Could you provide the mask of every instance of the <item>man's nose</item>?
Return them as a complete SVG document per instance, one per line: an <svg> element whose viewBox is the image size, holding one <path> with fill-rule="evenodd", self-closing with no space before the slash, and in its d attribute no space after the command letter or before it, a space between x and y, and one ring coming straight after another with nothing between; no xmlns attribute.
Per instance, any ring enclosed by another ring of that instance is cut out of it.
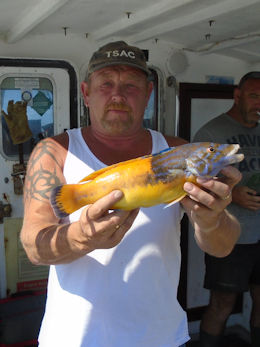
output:
<svg viewBox="0 0 260 347"><path fill-rule="evenodd" d="M126 96L124 92L124 87L120 84L119 84L115 86L112 93L112 100L115 102L119 102L124 101L126 100Z"/></svg>

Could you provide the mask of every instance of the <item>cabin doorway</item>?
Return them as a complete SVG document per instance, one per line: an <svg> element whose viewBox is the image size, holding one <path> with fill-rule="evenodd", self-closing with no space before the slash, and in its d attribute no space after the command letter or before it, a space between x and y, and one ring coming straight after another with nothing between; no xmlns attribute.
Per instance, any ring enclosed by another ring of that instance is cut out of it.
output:
<svg viewBox="0 0 260 347"><path fill-rule="evenodd" d="M199 128L211 119L216 117L230 108L233 102L233 95L234 85L207 84L189 83L180 83L179 92L179 114L178 135L191 142L193 137ZM192 227L185 215L182 221L181 245L182 253L182 262L178 298L182 306L187 313L189 321L196 321L201 319L203 311L208 303L209 297L209 291L203 288L204 272L204 254L199 248L194 240ZM233 313L237 313L242 311L242 297L240 297Z"/></svg>
<svg viewBox="0 0 260 347"><path fill-rule="evenodd" d="M29 59L0 59L0 84L1 88L0 99L2 116L0 120L0 166L1 170L0 193L0 298L6 298L18 292L43 289L47 282L48 269L33 266L27 258L19 241L19 234L22 223L23 209L22 195L23 191L23 182L26 170L26 163L34 146L43 138L55 135L67 129L78 126L78 91L77 74L73 67L66 61ZM18 107L19 104L26 107Z"/></svg>

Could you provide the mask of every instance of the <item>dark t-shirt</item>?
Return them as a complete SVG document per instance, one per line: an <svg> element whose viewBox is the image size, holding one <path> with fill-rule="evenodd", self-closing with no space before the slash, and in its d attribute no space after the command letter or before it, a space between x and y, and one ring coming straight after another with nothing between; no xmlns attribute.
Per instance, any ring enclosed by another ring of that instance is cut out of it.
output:
<svg viewBox="0 0 260 347"><path fill-rule="evenodd" d="M248 128L243 126L227 114L221 114L221 115L213 119L200 128L193 138L193 142L210 141L220 143L238 143L241 147L240 152L244 154L245 158L242 162L235 164L243 176L239 185L245 185L250 187L260 193L260 125L253 128ZM232 202L227 209L237 217L241 224L242 232L238 243L252 243L257 242L260 238L260 211L255 212L244 208Z"/></svg>

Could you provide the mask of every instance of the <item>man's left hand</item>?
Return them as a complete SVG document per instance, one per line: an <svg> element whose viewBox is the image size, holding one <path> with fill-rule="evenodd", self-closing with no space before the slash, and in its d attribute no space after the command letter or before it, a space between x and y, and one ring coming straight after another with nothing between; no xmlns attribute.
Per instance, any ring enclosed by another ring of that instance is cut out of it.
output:
<svg viewBox="0 0 260 347"><path fill-rule="evenodd" d="M208 250L211 254L214 247L218 248L220 239L223 239L222 232L227 234L227 230L230 226L231 231L230 236L230 245L232 245L239 235L239 231L234 217L229 214L225 209L232 200L232 189L241 179L241 173L234 167L229 166L221 170L222 176L220 179L215 177L211 179L198 178L197 180L198 186L187 181L184 185L184 190L189 194L181 202L187 213L195 229L195 236L200 239L199 243L204 251ZM219 246L224 250L226 246L230 248L227 241L227 245ZM219 231L214 235L210 235L212 231ZM205 240L208 245L202 245ZM234 224L234 233L231 232Z"/></svg>

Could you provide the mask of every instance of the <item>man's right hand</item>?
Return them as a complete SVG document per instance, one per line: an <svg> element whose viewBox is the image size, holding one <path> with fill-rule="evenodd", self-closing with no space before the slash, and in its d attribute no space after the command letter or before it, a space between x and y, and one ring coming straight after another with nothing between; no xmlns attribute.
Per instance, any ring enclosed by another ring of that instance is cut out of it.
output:
<svg viewBox="0 0 260 347"><path fill-rule="evenodd" d="M246 186L235 186L232 193L232 201L237 204L244 208L254 211L256 211L260 209L260 196L258 196L256 191Z"/></svg>
<svg viewBox="0 0 260 347"><path fill-rule="evenodd" d="M100 199L93 204L87 207L82 210L79 222L81 227L81 233L74 235L74 245L76 246L77 250L83 253L88 253L96 249L104 249L111 248L120 243L126 233L132 225L139 211L139 209L129 211L117 210L110 210L113 205L123 197L123 193L118 190L113 192Z"/></svg>

